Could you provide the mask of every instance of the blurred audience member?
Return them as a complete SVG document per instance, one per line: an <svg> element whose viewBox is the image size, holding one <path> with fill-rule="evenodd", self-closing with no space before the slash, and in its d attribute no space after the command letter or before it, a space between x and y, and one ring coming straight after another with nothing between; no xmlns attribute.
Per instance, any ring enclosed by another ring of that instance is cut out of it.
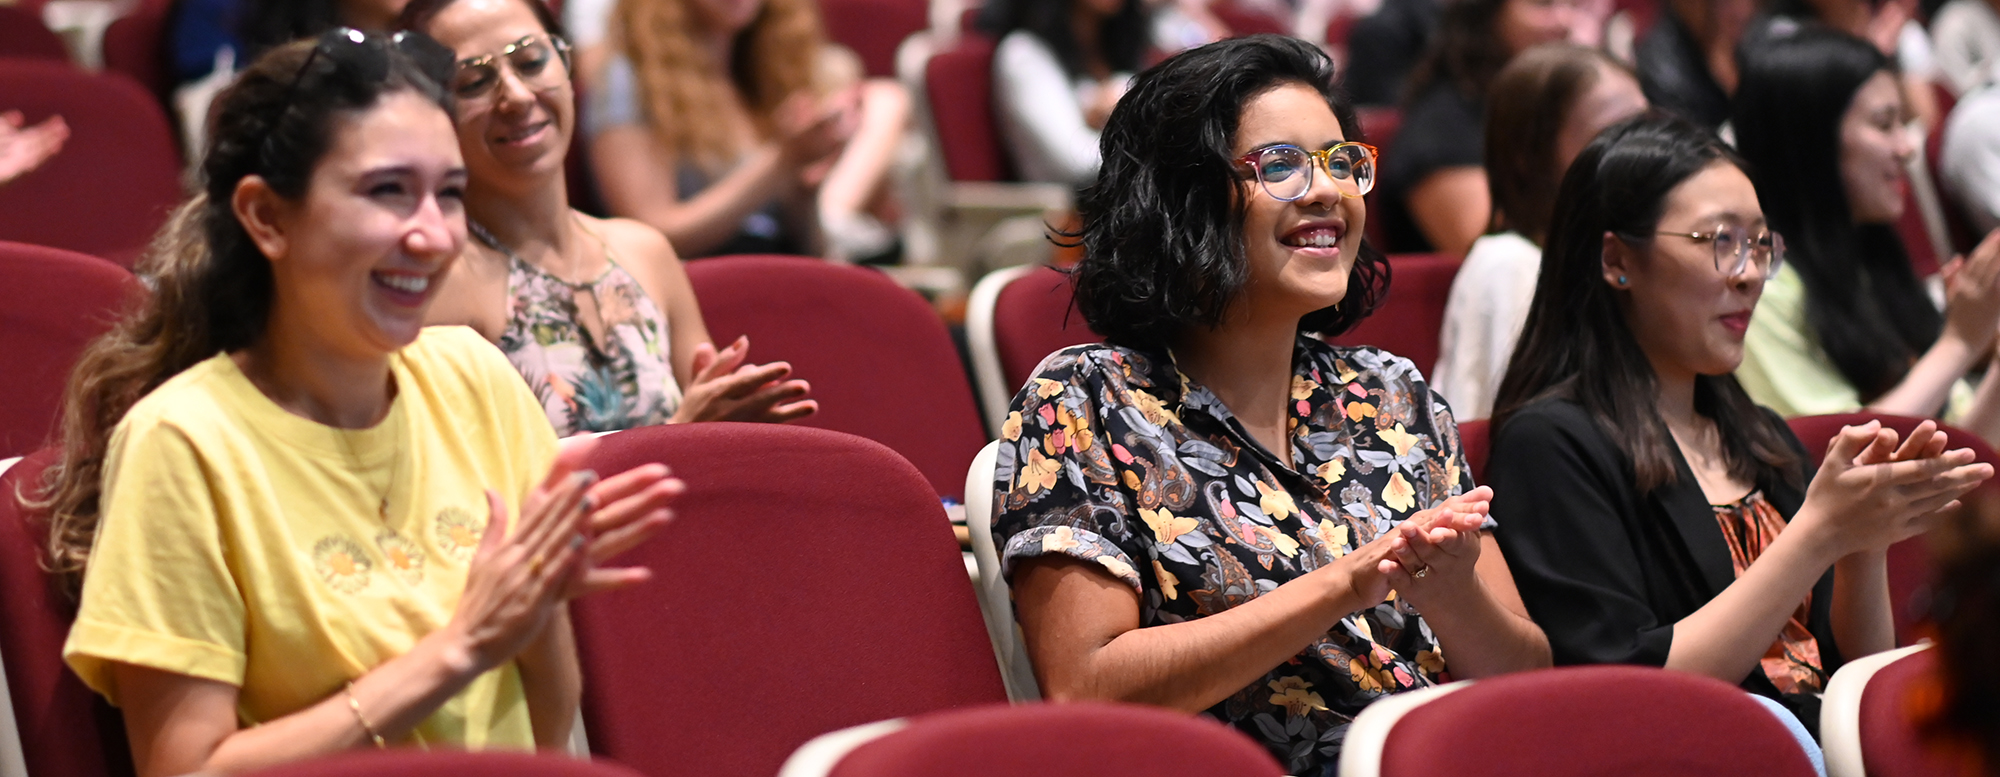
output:
<svg viewBox="0 0 2000 777"><path fill-rule="evenodd" d="M613 30L618 0L566 0L561 4L563 26L572 44L576 79L586 84L593 83L601 74L604 64L612 54L616 37Z"/></svg>
<svg viewBox="0 0 2000 777"><path fill-rule="evenodd" d="M1896 62L1896 77L1903 90L1912 118L1925 127L1935 126L1943 118L1932 85L1943 78L1929 35L1917 20L1918 0L1775 0L1770 4L1771 17L1760 25L1754 25L1748 36L1753 40L1746 53L1755 54L1760 47L1759 41L1769 34L1787 34L1795 25L1815 21L1870 42Z"/></svg>
<svg viewBox="0 0 2000 777"><path fill-rule="evenodd" d="M1440 0L1387 0L1375 13L1357 21L1349 33L1347 66L1341 76L1343 84L1358 104L1390 106L1400 103L1407 92L1408 80L1435 37L1443 13Z"/></svg>
<svg viewBox="0 0 2000 777"><path fill-rule="evenodd" d="M552 15L536 0L412 0L401 21L455 50L460 60L450 86L457 103L455 122L469 177L465 200L470 230L476 239L444 278L427 323L468 325L498 344L530 386L560 436L664 423L706 420L784 421L815 411L804 381L788 380L788 364L744 365L748 341L739 341L718 354L710 341L688 278L670 244L653 228L627 219L599 220L569 208L564 162L576 124L564 42Z"/></svg>
<svg viewBox="0 0 2000 777"><path fill-rule="evenodd" d="M210 74L219 49L231 49L234 62L246 63L270 48L343 25L364 30L389 30L407 0L182 0L174 6L169 45L174 77L178 83L192 82Z"/></svg>
<svg viewBox="0 0 2000 777"><path fill-rule="evenodd" d="M1600 50L1573 44L1545 44L1516 57L1494 80L1486 119L1485 142L1489 190L1494 205L1492 231L1476 240L1454 281L1445 312L1439 358L1431 381L1460 421L1487 417L1533 297L1557 189L1571 161L1603 128L1643 112L1648 105L1631 70Z"/></svg>
<svg viewBox="0 0 2000 777"><path fill-rule="evenodd" d="M416 33L388 37L344 28L270 50L222 94L197 193L179 208L139 268L153 290L145 305L85 350L70 384L61 456L48 481L49 569L82 591L63 657L79 677L121 710L139 777L241 773L344 751L388 746L556 751L568 746L582 690L567 601L647 579L647 570L599 566L661 528L680 486L656 463L599 480L581 467L594 440L560 450L535 400L496 349L466 328L422 326L426 305L466 239L461 196L465 175L449 113L450 51Z"/></svg>
<svg viewBox="0 0 2000 777"><path fill-rule="evenodd" d="M1746 61L1733 119L1739 149L1747 160L1773 229L1785 237L1790 259L1764 289L1763 302L1751 325L1738 378L1752 398L1788 417L1868 410L1917 417L1939 417L1993 440L2000 439L2000 369L1988 369L2000 312L2000 233L1988 238L1971 256L1946 266L1947 298L1942 316L1916 275L1894 226L1905 208L1905 165L1915 150L1890 60L1868 41L1816 24L1764 38ZM1976 391L1962 379L1983 368L1986 375Z"/></svg>
<svg viewBox="0 0 2000 777"><path fill-rule="evenodd" d="M595 175L609 211L659 228L682 255L694 257L736 253L824 253L843 258L866 258L893 252L897 238L883 220L891 213L887 178L910 110L902 88L889 80L863 81L859 60L849 51L826 43L813 0L622 0L612 26L618 36L617 51L587 99L583 121Z"/></svg>
<svg viewBox="0 0 2000 777"><path fill-rule="evenodd" d="M992 0L981 23L999 39L993 65L995 116L1019 178L1028 181L1086 185L1095 178L1099 164L1099 132L1138 67L1151 39L1145 0Z"/></svg>
<svg viewBox="0 0 2000 777"><path fill-rule="evenodd" d="M1767 228L1758 195L1737 157L1712 134L1669 114L1614 125L1582 152L1562 183L1534 305L1497 401L1489 476L1498 538L1530 613L1547 632L1557 664L1617 663L1661 666L1730 682L1790 710L1794 729L1817 727L1819 694L1842 662L1894 647L1884 549L1925 529L1938 513L1994 472L1965 448L1946 452L1947 439L1926 421L1904 441L1876 423L1843 429L1816 470L1783 419L1757 406L1729 374L1742 358L1744 333L1769 273L1784 262L1783 244Z"/></svg>
<svg viewBox="0 0 2000 777"><path fill-rule="evenodd" d="M1972 227L1982 233L2000 230L2000 82L1967 95L1959 101L1948 118L1943 137L1940 161L1942 183L1956 204L1960 206Z"/></svg>
<svg viewBox="0 0 2000 777"><path fill-rule="evenodd" d="M2000 775L2000 664L1992 659L2000 653L2000 523L1992 511L1965 509L1948 520L1930 544L1938 557L1931 609L1935 634L1938 695L1921 697L1936 701L1925 727L1946 753L1966 753L1965 777Z"/></svg>
<svg viewBox="0 0 2000 777"><path fill-rule="evenodd" d="M1727 121L1731 110L1730 97L1738 84L1737 47L1758 10L1757 0L1670 0L1662 5L1660 17L1637 45L1636 56L1641 86L1653 106L1679 115L1712 131Z"/></svg>
<svg viewBox="0 0 2000 777"><path fill-rule="evenodd" d="M31 126L26 125L24 117L19 111L0 112L0 185L4 185L38 168L59 153L69 136L69 129L61 116L51 116Z"/></svg>
<svg viewBox="0 0 2000 777"><path fill-rule="evenodd" d="M1930 26L1938 69L1953 93L1962 96L2000 81L2000 0L1952 0L1942 7L1932 19Z"/></svg>
<svg viewBox="0 0 2000 777"><path fill-rule="evenodd" d="M1439 32L1423 62L1412 76L1404 119L1383 163L1388 240L1395 251L1432 251L1462 257L1490 222L1490 205L1482 159L1482 121L1491 80L1515 56L1541 43L1590 38L1601 27L1608 4L1590 0L1457 0L1445 6Z"/></svg>

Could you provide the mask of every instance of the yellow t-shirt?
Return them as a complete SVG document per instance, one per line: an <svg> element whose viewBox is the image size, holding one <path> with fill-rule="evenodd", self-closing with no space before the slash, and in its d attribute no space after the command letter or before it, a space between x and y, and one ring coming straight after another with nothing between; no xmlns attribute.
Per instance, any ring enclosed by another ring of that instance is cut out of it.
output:
<svg viewBox="0 0 2000 777"><path fill-rule="evenodd" d="M548 472L557 440L540 406L499 351L470 328L431 328L390 360L397 394L384 421L369 430L341 430L290 414L261 393L226 355L215 356L171 379L136 404L114 431L107 457L100 529L89 561L79 612L63 656L90 688L120 702L108 663L118 661L239 686L238 718L245 727L289 715L340 692L346 682L413 648L419 639L447 623L463 591L470 558L489 518L484 489L497 489L516 517L521 497ZM533 748L534 740L518 669L510 663L478 678L414 730L410 742L461 747Z"/></svg>

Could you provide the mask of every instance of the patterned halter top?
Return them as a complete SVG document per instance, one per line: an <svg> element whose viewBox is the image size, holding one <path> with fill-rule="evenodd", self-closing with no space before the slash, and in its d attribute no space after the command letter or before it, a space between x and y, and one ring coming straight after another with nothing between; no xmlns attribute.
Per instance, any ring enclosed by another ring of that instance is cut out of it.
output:
<svg viewBox="0 0 2000 777"><path fill-rule="evenodd" d="M669 325L661 310L614 257L608 242L580 221L577 226L603 245L608 268L593 281L570 283L521 258L480 225L471 224L473 235L508 258L511 314L498 345L533 390L559 436L618 430L667 422L683 398L669 359ZM587 295L593 300L603 324L604 340L599 343L580 321L578 299Z"/></svg>

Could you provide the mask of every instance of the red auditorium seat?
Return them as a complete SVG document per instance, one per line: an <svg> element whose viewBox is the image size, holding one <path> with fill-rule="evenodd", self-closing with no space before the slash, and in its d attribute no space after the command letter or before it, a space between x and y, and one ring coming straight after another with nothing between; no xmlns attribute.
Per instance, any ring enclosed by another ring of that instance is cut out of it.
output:
<svg viewBox="0 0 2000 777"><path fill-rule="evenodd" d="M554 755L515 753L430 752L411 750L392 750L383 752L360 751L309 761L268 768L250 773L251 777L434 777L438 775L456 775L471 777L639 777L639 772L615 763L585 760Z"/></svg>
<svg viewBox="0 0 2000 777"><path fill-rule="evenodd" d="M1074 306L1071 284L1066 273L1043 265L1008 268L991 273L976 285L969 299L966 328L980 395L990 427L996 431L1014 394L1029 379L1046 355L1070 346L1099 341L1101 337L1089 329Z"/></svg>
<svg viewBox="0 0 2000 777"><path fill-rule="evenodd" d="M1239 37L1262 33L1281 35L1290 35L1290 29L1284 20L1274 17L1262 10L1248 7L1236 2L1226 0L1209 5L1209 11L1227 26L1232 36Z"/></svg>
<svg viewBox="0 0 2000 777"><path fill-rule="evenodd" d="M1937 669L1937 653L1927 644L1858 659L1845 665L1828 684L1822 711L1821 731L1830 777L1978 777L1978 771L1926 743L1911 716L1917 705L1913 696Z"/></svg>
<svg viewBox="0 0 2000 777"><path fill-rule="evenodd" d="M1919 637L1914 628L1922 613L1915 611L1918 594L1930 583L1931 567L1929 553L1921 536L1891 546L1888 553L1888 576L1898 645L1911 645ZM1788 419L1789 424L1806 449L1810 462L1815 466L1824 459L1827 446L1843 426L1860 425L1876 419L1905 436L1925 419L1872 413L1850 413ZM1944 425L1950 448L1971 448L1978 460L2000 467L2000 455L1975 433ZM1963 500L1969 509L2000 510L2000 478L1988 481Z"/></svg>
<svg viewBox="0 0 2000 777"><path fill-rule="evenodd" d="M112 22L105 30L102 45L106 70L128 75L153 95L169 96L172 85L169 81L164 42L168 33L167 23L173 0L143 0L128 14Z"/></svg>
<svg viewBox="0 0 2000 777"><path fill-rule="evenodd" d="M854 51L860 57L870 78L893 78L896 74L896 51L907 36L929 27L929 9L926 0L818 0L820 13L829 39Z"/></svg>
<svg viewBox="0 0 2000 777"><path fill-rule="evenodd" d="M1770 710L1736 687L1689 673L1635 666L1587 666L1525 672L1393 696L1367 707L1349 730L1339 774L1387 777L1437 777L1441 775L1481 775L1485 777L1683 777L1687 775L1758 775L1762 777L1810 777L1816 772L1788 729Z"/></svg>
<svg viewBox="0 0 2000 777"><path fill-rule="evenodd" d="M1462 448L1475 483L1484 484L1484 470L1490 450L1490 421L1486 419L1458 422L1458 429Z"/></svg>
<svg viewBox="0 0 2000 777"><path fill-rule="evenodd" d="M1392 143L1399 130L1402 120L1402 110L1392 107L1376 107L1365 106L1357 108L1357 116L1362 132L1362 140L1376 146L1381 159L1388 159L1393 154ZM1387 208L1391 207L1378 188L1365 195L1368 216L1364 229L1364 235L1377 250L1387 250L1389 246L1387 236Z"/></svg>
<svg viewBox="0 0 2000 777"><path fill-rule="evenodd" d="M129 266L182 196L176 138L158 101L130 79L118 74L91 74L63 63L0 60L0 94L31 123L60 113L72 132L62 151L42 167L0 189L0 239L64 248L107 258Z"/></svg>
<svg viewBox="0 0 2000 777"><path fill-rule="evenodd" d="M1284 771L1260 745L1238 732L1206 718L1146 706L1080 703L985 707L932 714L878 724L871 731L837 732L800 749L779 777L1015 777L1099 777L1105 775L1145 775L1149 777L1278 777ZM857 744L851 740L873 733L877 735Z"/></svg>
<svg viewBox="0 0 2000 777"><path fill-rule="evenodd" d="M947 174L952 181L1002 182L1015 179L999 137L992 102L992 64L996 42L982 34L966 32L951 47L933 55L925 65L925 88L927 102Z"/></svg>
<svg viewBox="0 0 2000 777"><path fill-rule="evenodd" d="M1329 340L1338 345L1372 345L1413 361L1420 372L1429 376L1439 354L1439 340L1444 312L1452 283L1460 263L1452 258L1440 255L1391 255L1388 260L1392 271L1389 293L1378 309L1353 329Z"/></svg>
<svg viewBox="0 0 2000 777"><path fill-rule="evenodd" d="M576 602L573 609L585 682L584 714L592 750L652 774L715 777L770 777L792 750L821 733L873 721L969 705L1005 702L1007 697L956 540L931 488L915 468L887 448L856 436L794 426L716 422L635 429L602 437L591 466L606 474L653 461L666 462L690 487L673 507L678 516L654 539L619 560L652 568L651 582ZM898 383L885 380L883 395L894 396Z"/></svg>
<svg viewBox="0 0 2000 777"><path fill-rule="evenodd" d="M0 457L18 456L41 447L49 441L57 422L63 392L73 366L84 347L104 331L144 293L129 271L107 261L68 251L0 241L0 333L0 375L6 375L9 399L0 405Z"/></svg>
<svg viewBox="0 0 2000 777"><path fill-rule="evenodd" d="M64 665L60 653L74 615L74 602L67 593L58 590L41 565L47 525L25 516L14 494L40 481L44 470L57 459L53 449L30 454L0 477L0 650L27 772L34 777L128 777L134 773L121 717Z"/></svg>
<svg viewBox="0 0 2000 777"><path fill-rule="evenodd" d="M940 495L961 500L964 472L986 440L973 394L951 337L939 316L922 297L873 270L796 256L732 256L689 262L687 270L713 341L724 346L742 334L750 337L750 359L759 363L780 360L791 363L796 376L810 382L820 411L799 424L850 433L880 442L910 460Z"/></svg>
<svg viewBox="0 0 2000 777"><path fill-rule="evenodd" d="M70 60L67 48L58 35L46 27L39 17L29 9L10 6L0 6L0 59L36 59L66 63ZM0 107L1 111L9 108Z"/></svg>

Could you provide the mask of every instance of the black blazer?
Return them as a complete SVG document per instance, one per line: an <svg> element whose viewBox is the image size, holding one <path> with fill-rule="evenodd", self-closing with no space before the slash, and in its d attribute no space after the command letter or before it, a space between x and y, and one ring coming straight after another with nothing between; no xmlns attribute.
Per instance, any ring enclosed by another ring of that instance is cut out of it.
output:
<svg viewBox="0 0 2000 777"><path fill-rule="evenodd" d="M1579 405L1566 400L1547 399L1525 406L1494 432L1486 473L1495 494L1491 505L1496 537L1531 616L1548 635L1556 665L1613 663L1664 666L1675 623L1699 609L1735 580L1731 556L1712 509L1687 463L1675 452L1679 478L1647 495L1639 494L1631 460ZM1816 638L1828 676L1842 663L1830 629L1833 573L1830 568L1814 586L1808 628ZM1818 698L1781 694L1759 668L1741 681L1743 689L1785 703L1816 736ZM1803 503L1803 489L1781 482L1758 482L1768 501L1789 521ZM1769 421L1782 430L1803 463L1801 482L1809 482L1813 469L1801 445L1774 413Z"/></svg>

